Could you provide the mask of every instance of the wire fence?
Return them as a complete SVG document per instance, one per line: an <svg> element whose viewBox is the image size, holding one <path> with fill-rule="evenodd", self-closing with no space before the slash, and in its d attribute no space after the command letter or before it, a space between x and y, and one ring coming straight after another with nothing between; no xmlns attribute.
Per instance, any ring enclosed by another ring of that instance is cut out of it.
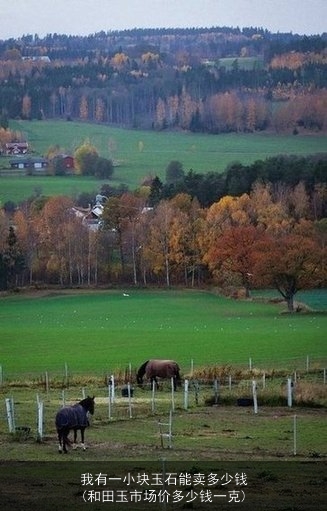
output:
<svg viewBox="0 0 327 511"><path fill-rule="evenodd" d="M216 379L244 379L254 377L264 377L292 375L296 378L307 377L311 375L319 374L321 378L326 378L327 357L322 357L308 355L281 359L262 359L250 356L246 359L233 360L229 363L222 363L210 361L198 363L195 357L178 361L180 366L182 377L210 381ZM113 373L117 381L124 383L135 383L138 366L134 366L131 362L118 366L92 367L87 370L82 370L73 364L69 364L65 362L57 367L50 370L41 371L31 367L22 372L9 369L0 363L0 386L9 385L30 385L47 387L51 385L66 387L74 384L78 385L90 381L98 384L102 380L104 386Z"/></svg>

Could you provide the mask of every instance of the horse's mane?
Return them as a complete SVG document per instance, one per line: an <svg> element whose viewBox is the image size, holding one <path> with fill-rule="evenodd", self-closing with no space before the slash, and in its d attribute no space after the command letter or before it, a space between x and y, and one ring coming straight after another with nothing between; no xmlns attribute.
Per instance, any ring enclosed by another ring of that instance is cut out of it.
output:
<svg viewBox="0 0 327 511"><path fill-rule="evenodd" d="M143 376L145 373L147 364L149 363L149 360L148 360L142 364L139 369L137 373L137 376Z"/></svg>

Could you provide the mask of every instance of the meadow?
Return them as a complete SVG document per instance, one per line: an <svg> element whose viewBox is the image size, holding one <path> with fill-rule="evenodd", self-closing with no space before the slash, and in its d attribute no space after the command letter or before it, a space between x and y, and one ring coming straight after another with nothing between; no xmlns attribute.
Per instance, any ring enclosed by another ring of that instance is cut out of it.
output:
<svg viewBox="0 0 327 511"><path fill-rule="evenodd" d="M73 153L76 148L87 139L96 146L101 156L113 159L117 165L110 184L114 186L125 184L132 190L140 186L143 179L149 175L158 176L164 181L166 169L170 161L175 160L182 162L185 173L191 170L201 173L212 171L223 172L229 164L237 161L246 164L269 157L282 154L306 155L326 152L327 135L280 135L263 133L259 134L229 134L211 135L177 132L162 132L130 130L102 125L61 121L10 121L10 128L22 132L28 141L33 152L40 155L45 155L50 147L57 145L65 152ZM35 176L31 177L1 175L0 200L3 203L10 200L16 202L40 192L45 195L62 194L76 196L82 192L98 191L104 182L94 179L76 176L62 177ZM8 157L0 159L0 168L8 167Z"/></svg>
<svg viewBox="0 0 327 511"><path fill-rule="evenodd" d="M1 298L0 307L1 336L0 345L0 361L4 377L11 378L24 373L39 374L47 371L61 375L66 363L73 374L107 375L116 370L122 371L130 365L135 369L144 361L150 358L171 358L179 361L184 375L190 372L191 362L195 368L211 365L232 365L238 367L248 366L250 357L255 367L274 368L303 369L309 356L312 363L327 364L327 349L325 338L327 327L327 314L322 312L290 315L285 313L285 304L271 303L258 297L252 301L238 301L226 298L209 291L183 290L131 290L91 291L53 290L30 293L21 293ZM318 291L322 308L326 293ZM313 292L307 297L313 300Z"/></svg>
<svg viewBox="0 0 327 511"><path fill-rule="evenodd" d="M80 509L86 489L81 484L81 474L108 474L112 477L165 472L182 473L245 473L249 479L243 510L268 508L274 511L324 509L326 494L323 482L327 479L326 446L326 392L321 370L327 365L326 331L327 315L324 311L290 315L282 304L257 296L255 300L232 300L208 291L186 290L52 290L24 292L0 298L0 361L2 372L0 391L0 485L2 509L57 509L58 501L64 496L60 509ZM87 450L72 450L66 455L58 453L54 419L56 412L64 403L71 404L82 399L83 395L95 395L96 407L85 435ZM173 357L180 363L184 377L191 375L187 407L182 386L173 395L166 381L154 395L147 383L141 389L133 379L134 370L148 357ZM221 378L217 401L212 381L192 380L191 360L193 365L194 376L215 367L232 376L231 385ZM133 394L130 400L121 393L127 381L115 380L115 400L109 401L108 374L126 376L126 368L131 369ZM199 500L187 503L183 501L165 503L164 509L194 509L206 511L214 506ZM172 406L172 448L166 441L161 445L158 421L167 421ZM250 397L253 377L257 380L258 408L237 406L237 397ZM9 433L4 402L9 398L14 402L17 431ZM287 406L286 377L297 372L297 379L293 392L293 407ZM326 293L302 294L301 299L326 307ZM128 509L161 509L163 504L139 503L129 503ZM37 403L43 402L42 439L37 434ZM92 509L102 510L103 503L92 502ZM110 483L109 488L120 488L119 483ZM249 370L249 356L253 361L253 369ZM267 369L267 380L261 379ZM229 509L222 503L218 509ZM310 356L310 367L305 366ZM242 374L245 379L236 380Z"/></svg>

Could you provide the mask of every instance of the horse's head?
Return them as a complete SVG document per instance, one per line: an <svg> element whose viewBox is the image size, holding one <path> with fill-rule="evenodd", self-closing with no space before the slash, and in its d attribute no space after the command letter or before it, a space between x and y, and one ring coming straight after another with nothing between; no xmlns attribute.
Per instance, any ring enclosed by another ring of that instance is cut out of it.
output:
<svg viewBox="0 0 327 511"><path fill-rule="evenodd" d="M92 415L94 414L95 403L95 399L94 395L93 397L88 396L87 398L83 399L80 403L84 408L84 409Z"/></svg>
<svg viewBox="0 0 327 511"><path fill-rule="evenodd" d="M143 376L144 376L146 371L146 367L149 361L145 361L138 370L136 375L136 379L138 384L141 385L143 384Z"/></svg>

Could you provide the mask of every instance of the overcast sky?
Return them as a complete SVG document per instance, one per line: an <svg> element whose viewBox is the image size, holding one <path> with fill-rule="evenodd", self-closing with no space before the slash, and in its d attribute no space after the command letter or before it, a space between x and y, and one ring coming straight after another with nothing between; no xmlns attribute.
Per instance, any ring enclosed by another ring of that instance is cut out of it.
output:
<svg viewBox="0 0 327 511"><path fill-rule="evenodd" d="M195 27L227 26L236 27L262 27L274 32L291 32L301 34L320 34L327 31L327 0L0 0L0 39L16 38L25 34L37 34L41 37L49 33L88 35L102 30L107 31L130 28Z"/></svg>

